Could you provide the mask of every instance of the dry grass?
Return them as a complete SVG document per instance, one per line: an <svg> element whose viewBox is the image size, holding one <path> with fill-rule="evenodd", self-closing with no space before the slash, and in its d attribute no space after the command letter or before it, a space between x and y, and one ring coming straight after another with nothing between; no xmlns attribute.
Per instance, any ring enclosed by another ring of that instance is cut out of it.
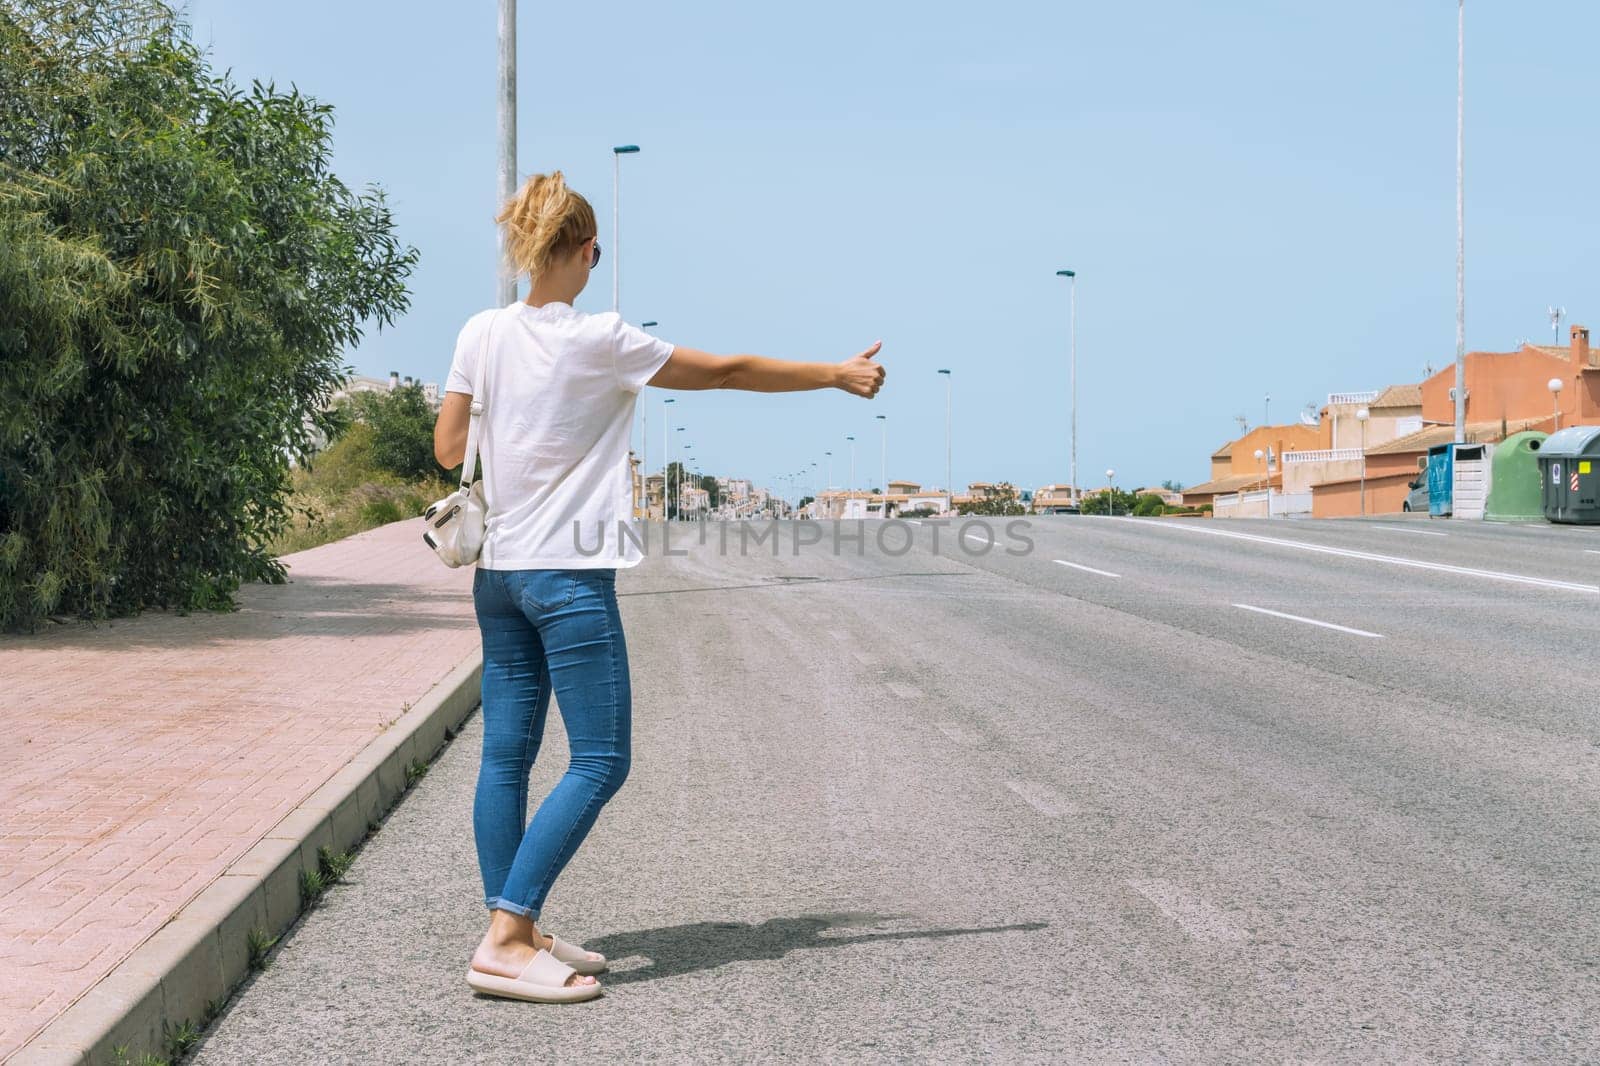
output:
<svg viewBox="0 0 1600 1066"><path fill-rule="evenodd" d="M316 457L311 467L295 470L290 506L295 513L291 525L272 544L273 553L280 556L334 541L368 529L421 514L428 505L449 493L455 487L438 478L411 482L376 468L371 461L371 430L357 422L334 444Z"/></svg>

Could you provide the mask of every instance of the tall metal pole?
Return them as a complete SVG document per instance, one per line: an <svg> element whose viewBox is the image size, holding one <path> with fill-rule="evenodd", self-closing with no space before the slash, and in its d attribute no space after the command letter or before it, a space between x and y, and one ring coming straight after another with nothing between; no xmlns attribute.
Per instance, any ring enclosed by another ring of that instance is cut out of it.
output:
<svg viewBox="0 0 1600 1066"><path fill-rule="evenodd" d="M499 199L502 204L510 200L516 190L516 0L500 0L498 33L499 53L498 129L500 150L499 161ZM510 262L505 243L505 233L503 229L500 235L500 255L497 299L499 307L509 305L517 299L517 270Z"/></svg>
<svg viewBox="0 0 1600 1066"><path fill-rule="evenodd" d="M1077 436L1078 430L1076 374L1076 277L1075 272L1071 275L1070 296L1070 328L1071 428L1071 466L1072 494L1076 505L1079 501L1079 495L1077 465Z"/></svg>
<svg viewBox="0 0 1600 1066"><path fill-rule="evenodd" d="M854 435L848 435L847 440L850 444L850 473L849 486L846 506L850 507L853 502L856 484L855 465L856 454L855 439Z"/></svg>
<svg viewBox="0 0 1600 1066"><path fill-rule="evenodd" d="M947 413L946 436L947 444L946 483L947 501L949 510L955 511L954 496L951 468L951 444L952 372L948 369L939 369L938 373L947 377Z"/></svg>
<svg viewBox="0 0 1600 1066"><path fill-rule="evenodd" d="M663 400L663 416L662 420L663 444L663 523L667 520L669 513L670 444L669 434L670 430L670 423L668 405L676 402L675 398L670 397Z"/></svg>
<svg viewBox="0 0 1600 1066"><path fill-rule="evenodd" d="M613 147L614 170L613 179L613 230L611 255L613 279L613 311L620 313L620 160L623 154L637 154L640 150L638 145L627 144Z"/></svg>
<svg viewBox="0 0 1600 1066"><path fill-rule="evenodd" d="M1056 275L1068 278L1070 287L1069 347L1071 416L1070 441L1071 464L1069 497L1076 506L1082 497L1078 486L1077 461L1077 404L1076 371L1076 272L1072 270L1058 270Z"/></svg>
<svg viewBox="0 0 1600 1066"><path fill-rule="evenodd" d="M1458 0L1458 63L1457 198L1456 326L1455 424L1454 434L1456 443L1465 443L1466 400L1464 313L1464 0Z"/></svg>
<svg viewBox="0 0 1600 1066"><path fill-rule="evenodd" d="M886 470L887 466L887 416L880 414L875 417L882 423L881 470L881 483L880 490L883 496L881 503L880 517L887 518L888 498Z"/></svg>

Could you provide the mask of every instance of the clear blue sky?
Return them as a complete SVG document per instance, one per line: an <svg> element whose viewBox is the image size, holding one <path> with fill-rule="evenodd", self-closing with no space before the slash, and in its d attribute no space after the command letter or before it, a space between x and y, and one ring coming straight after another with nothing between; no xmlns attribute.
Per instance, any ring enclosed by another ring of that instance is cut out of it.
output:
<svg viewBox="0 0 1600 1066"><path fill-rule="evenodd" d="M881 337L888 384L871 404L836 393L778 397L680 393L675 419L703 469L769 481L835 453L834 484L848 481L848 433L858 436L858 485L879 482L879 413L889 416L889 477L943 483L945 366L955 370L954 480L1066 481L1068 466L1067 290L1055 269L1079 270L1080 480L1092 486L1114 465L1121 485L1205 480L1209 452L1235 434L1234 414L1259 424L1266 392L1279 422L1329 393L1411 381L1454 358L1455 11L1451 0L1280 2L811 3L596 2L521 5L519 171L562 169L600 213L602 244L611 250L611 145L638 142L643 154L624 159L623 314L674 342L719 351L836 360ZM421 250L410 315L350 354L357 371L443 381L459 325L495 296L495 3L191 0L194 38L238 78L288 82L337 107L336 167L349 184L379 183L390 193L402 236ZM1546 305L1565 304L1572 321L1600 326L1600 151L1592 54L1600 36L1600 4L1469 0L1467 14L1467 332L1469 349L1549 339ZM650 465L660 465L661 393L646 390ZM609 259L579 303L592 311L610 307Z"/></svg>

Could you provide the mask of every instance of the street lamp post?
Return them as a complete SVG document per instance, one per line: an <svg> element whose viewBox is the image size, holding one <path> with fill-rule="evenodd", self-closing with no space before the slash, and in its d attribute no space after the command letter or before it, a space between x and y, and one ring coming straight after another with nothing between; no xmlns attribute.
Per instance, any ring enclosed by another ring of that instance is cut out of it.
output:
<svg viewBox="0 0 1600 1066"><path fill-rule="evenodd" d="M619 145L612 148L614 163L613 214L612 262L613 284L613 311L620 313L620 158L626 154L637 154L640 150L638 145Z"/></svg>
<svg viewBox="0 0 1600 1066"><path fill-rule="evenodd" d="M641 422L640 435L641 446L640 457L640 471L648 471L648 420L647 407L641 404L639 408ZM641 477L641 491L644 497L643 502L644 515L648 520L648 493L644 485L644 478ZM654 321L641 323L641 328L650 328L660 324Z"/></svg>
<svg viewBox="0 0 1600 1066"><path fill-rule="evenodd" d="M683 457L680 462L680 472L678 493L680 517L683 505L682 500L684 489L683 483L687 474L687 464L690 460L689 452L693 450L692 444L685 443L683 447ZM693 487L692 478L690 487ZM679 426L680 431L684 428Z"/></svg>
<svg viewBox="0 0 1600 1066"><path fill-rule="evenodd" d="M1076 317L1075 307L1076 275L1075 270L1059 270L1056 275L1068 278L1070 283L1069 347L1071 420L1070 425L1070 473L1072 502L1079 506L1081 494L1078 487L1077 465L1077 411L1075 321Z"/></svg>
<svg viewBox="0 0 1600 1066"><path fill-rule="evenodd" d="M1263 483L1267 496L1267 519L1271 519L1271 489L1270 478L1272 462L1272 453L1270 447L1264 451L1260 449L1255 450L1254 455L1257 460L1263 462Z"/></svg>
<svg viewBox="0 0 1600 1066"><path fill-rule="evenodd" d="M880 504L880 518L888 518L888 499L886 470L887 456L887 415L879 414L874 417L881 422L882 437L881 454L881 479L880 490L882 497Z"/></svg>
<svg viewBox="0 0 1600 1066"><path fill-rule="evenodd" d="M1355 414L1360 428L1361 463L1360 484L1360 512L1364 517L1366 513L1365 494L1365 484L1367 463L1365 448L1365 428L1370 415L1369 409L1361 406Z"/></svg>
<svg viewBox="0 0 1600 1066"><path fill-rule="evenodd" d="M662 420L663 438L663 522L667 520L670 512L669 491L670 465L670 449L668 411L667 405L675 403L677 398L669 397L663 400L663 416Z"/></svg>
<svg viewBox="0 0 1600 1066"><path fill-rule="evenodd" d="M1548 381L1547 386L1553 397L1554 431L1560 431L1560 394L1564 386L1563 379L1553 377Z"/></svg>
<svg viewBox="0 0 1600 1066"><path fill-rule="evenodd" d="M833 490L832 479L832 451L825 451L825 456L827 467L827 473L825 489L830 495L829 512L829 518L833 518L832 509L832 503L831 494Z"/></svg>
<svg viewBox="0 0 1600 1066"><path fill-rule="evenodd" d="M498 28L498 65L499 69L498 116L499 165L498 180L500 204L509 202L516 190L516 0L500 0ZM498 306L506 306L517 300L517 276L506 247L506 232L502 227L500 235L500 259L498 267Z"/></svg>
<svg viewBox="0 0 1600 1066"><path fill-rule="evenodd" d="M955 508L954 500L953 477L951 470L951 438L952 386L952 371L948 369L939 369L937 373L946 377L947 381L947 409L946 432L947 454L946 475L947 510L953 513Z"/></svg>
<svg viewBox="0 0 1600 1066"><path fill-rule="evenodd" d="M855 470L855 460L856 456L855 439L854 435L847 435L846 439L850 444L850 476L848 486L847 509L853 502L856 483Z"/></svg>
<svg viewBox="0 0 1600 1066"><path fill-rule="evenodd" d="M682 488L684 459L680 459L680 472L677 481L677 497L679 517L681 517L682 503ZM685 431L686 427L682 426L677 426L674 431L680 433ZM686 444L681 451L687 452L688 448ZM670 455L668 465L670 472ZM669 507L669 515L672 514Z"/></svg>
<svg viewBox="0 0 1600 1066"><path fill-rule="evenodd" d="M1115 473L1114 469L1107 469L1106 474L1108 485L1108 515L1115 517L1115 498L1114 477Z"/></svg>
<svg viewBox="0 0 1600 1066"><path fill-rule="evenodd" d="M1458 0L1458 97L1457 120L1457 233L1456 292L1456 336L1455 417L1454 436L1457 443L1465 443L1466 384L1465 379L1464 289L1464 0Z"/></svg>

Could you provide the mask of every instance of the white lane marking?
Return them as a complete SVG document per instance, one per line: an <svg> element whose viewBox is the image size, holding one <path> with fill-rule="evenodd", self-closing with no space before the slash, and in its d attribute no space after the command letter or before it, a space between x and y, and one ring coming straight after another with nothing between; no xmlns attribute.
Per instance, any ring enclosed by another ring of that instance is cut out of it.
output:
<svg viewBox="0 0 1600 1066"><path fill-rule="evenodd" d="M1585 553L1590 554L1600 554L1600 550L1588 549L1584 549Z"/></svg>
<svg viewBox="0 0 1600 1066"><path fill-rule="evenodd" d="M922 693L915 688L900 683L890 682L887 687L899 698L909 700L915 700L922 698Z"/></svg>
<svg viewBox="0 0 1600 1066"><path fill-rule="evenodd" d="M1440 537L1446 537L1450 534L1444 532L1409 528L1402 526L1383 524L1375 524L1373 528L1376 528L1417 535L1424 535Z"/></svg>
<svg viewBox="0 0 1600 1066"><path fill-rule="evenodd" d="M937 728L949 739L964 746L977 746L979 742L979 737L957 725L945 723L937 723Z"/></svg>
<svg viewBox="0 0 1600 1066"><path fill-rule="evenodd" d="M1583 584L1473 568L1332 547L1304 542L1216 529L1210 529L1186 522L1150 522L1135 518L1117 520L1140 525L1144 528L1178 530L1291 548L1299 550L1438 572L1496 580L1537 587L1595 594L1600 594L1600 585Z"/></svg>
<svg viewBox="0 0 1600 1066"><path fill-rule="evenodd" d="M876 664L877 660L875 656L858 650L853 650L852 654L862 665L871 666Z"/></svg>
<svg viewBox="0 0 1600 1066"><path fill-rule="evenodd" d="M923 523L919 520L911 519L904 519L902 520L915 525L920 525Z"/></svg>
<svg viewBox="0 0 1600 1066"><path fill-rule="evenodd" d="M1383 635L1340 625L1276 611L1241 603L1234 603L1234 607L1262 614L1346 633L1370 638L1383 639Z"/></svg>
<svg viewBox="0 0 1600 1066"><path fill-rule="evenodd" d="M1049 817L1056 818L1078 813L1077 808L1059 792L1047 785L1031 781L1007 781L1005 786L1041 813Z"/></svg>
<svg viewBox="0 0 1600 1066"><path fill-rule="evenodd" d="M1134 879L1126 882L1128 886L1151 902L1162 914L1181 928L1186 935L1196 940L1216 942L1242 941L1246 937L1223 912L1202 898L1164 880L1148 879Z"/></svg>
<svg viewBox="0 0 1600 1066"><path fill-rule="evenodd" d="M1120 578L1118 574L1082 565L1064 560L1057 559L1052 562L1071 568L1110 578Z"/></svg>
<svg viewBox="0 0 1600 1066"><path fill-rule="evenodd" d="M995 547L996 541L992 536L988 538L982 537L972 533L966 533L962 535L964 539L976 541L990 548Z"/></svg>

